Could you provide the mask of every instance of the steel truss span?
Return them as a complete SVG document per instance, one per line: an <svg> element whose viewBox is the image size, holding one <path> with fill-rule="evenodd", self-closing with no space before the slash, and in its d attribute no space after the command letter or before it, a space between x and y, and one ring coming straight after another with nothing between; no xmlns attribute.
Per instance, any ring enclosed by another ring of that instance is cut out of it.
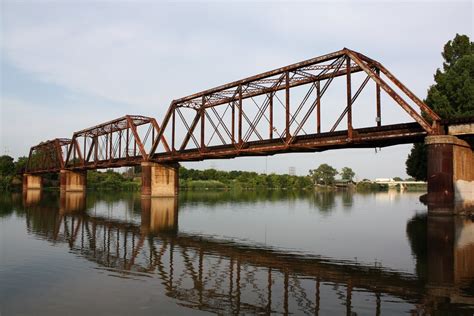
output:
<svg viewBox="0 0 474 316"><path fill-rule="evenodd" d="M344 49L213 88L172 101L160 127L154 118L135 115L130 115L73 133L72 139L65 143L53 141L42 151L36 146L31 149L27 170L30 173L42 173L58 171L62 169L81 170L130 166L149 161L166 163L246 156L262 156L288 152L312 152L340 148L380 147L420 141L427 135L441 134L440 117L417 97L380 63L360 53L344 48ZM358 129L353 126L353 114L361 109L354 104L369 83L375 84L375 91L372 95L375 125ZM381 93L385 93L415 121L401 124L382 125ZM329 87L342 81L336 90L344 100L343 109L335 121L325 118L321 110L333 105L324 103ZM324 131L322 125L332 127ZM364 79L358 81L356 75ZM60 150L66 146L67 150Z"/></svg>

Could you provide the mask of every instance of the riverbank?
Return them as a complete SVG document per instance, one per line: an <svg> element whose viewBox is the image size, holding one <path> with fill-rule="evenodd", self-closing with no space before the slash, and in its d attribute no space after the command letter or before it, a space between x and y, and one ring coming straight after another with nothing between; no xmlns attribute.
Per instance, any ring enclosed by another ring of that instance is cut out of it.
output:
<svg viewBox="0 0 474 316"><path fill-rule="evenodd" d="M199 170L180 167L179 174L179 190L190 191L235 190L306 190L328 191L349 190L361 192L380 192L392 189L404 191L414 191L419 192L426 191L426 185L395 185L381 184L369 181L362 181L357 183L349 181L336 181L330 185L324 185L314 184L310 176L301 176L282 174L260 174L255 172L241 171L221 171L213 169ZM141 174L139 169L137 173L131 168L122 173L111 170L103 172L91 170L87 172L87 189L97 191L141 191ZM20 174L1 178L2 184L0 191L17 191L22 189L22 178ZM59 189L59 179L57 174L48 174L43 176L43 188L48 189Z"/></svg>

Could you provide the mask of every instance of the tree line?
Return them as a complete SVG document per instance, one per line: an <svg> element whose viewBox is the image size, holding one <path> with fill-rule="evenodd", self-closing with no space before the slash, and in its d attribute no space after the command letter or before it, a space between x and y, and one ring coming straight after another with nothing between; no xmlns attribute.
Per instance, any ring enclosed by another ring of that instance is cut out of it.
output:
<svg viewBox="0 0 474 316"><path fill-rule="evenodd" d="M201 170L193 169L188 169L184 167L180 167L179 173L180 181L180 187L186 189L303 189L311 187L314 184L309 176L299 176L283 174L260 174L256 172L242 171L223 171L212 169Z"/></svg>
<svg viewBox="0 0 474 316"><path fill-rule="evenodd" d="M201 170L184 168L182 165L179 170L180 186L183 189L197 190L204 189L294 189L298 190L310 188L317 184L331 186L335 181L335 176L339 174L337 170L327 164L321 164L318 168L310 170L308 175L302 176L283 174L260 174L256 172L242 171L223 171L212 169ZM89 170L87 174L87 188L98 190L116 190L137 191L141 188L140 168L130 168L123 172L119 172L111 170L102 171ZM23 172L27 162L27 157L21 157L15 161L12 157L5 155L0 157L0 190L9 190L15 188L21 188ZM59 187L58 174L46 174L42 176L45 187ZM343 167L340 174L343 181L352 181L355 175L351 168Z"/></svg>

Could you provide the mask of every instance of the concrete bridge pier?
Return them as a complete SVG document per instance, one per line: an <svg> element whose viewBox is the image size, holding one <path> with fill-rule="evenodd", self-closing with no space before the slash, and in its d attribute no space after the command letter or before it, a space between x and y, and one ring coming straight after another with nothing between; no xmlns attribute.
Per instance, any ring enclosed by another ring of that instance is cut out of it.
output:
<svg viewBox="0 0 474 316"><path fill-rule="evenodd" d="M42 179L40 175L26 174L24 174L23 177L23 182L22 187L23 185L23 191L30 190L41 190L42 188Z"/></svg>
<svg viewBox="0 0 474 316"><path fill-rule="evenodd" d="M60 191L65 192L86 192L87 176L87 171L72 171L62 169L64 170L60 170Z"/></svg>
<svg viewBox="0 0 474 316"><path fill-rule="evenodd" d="M172 197L178 195L179 187L179 164L162 164L150 162L141 162L142 172L142 197Z"/></svg>
<svg viewBox="0 0 474 316"><path fill-rule="evenodd" d="M457 137L450 135L440 135L436 136L428 136L424 139L427 146L428 158L427 176L428 174L428 190L427 201L430 211L436 213L446 213L448 214L470 212L474 211L474 156L473 149L469 143Z"/></svg>

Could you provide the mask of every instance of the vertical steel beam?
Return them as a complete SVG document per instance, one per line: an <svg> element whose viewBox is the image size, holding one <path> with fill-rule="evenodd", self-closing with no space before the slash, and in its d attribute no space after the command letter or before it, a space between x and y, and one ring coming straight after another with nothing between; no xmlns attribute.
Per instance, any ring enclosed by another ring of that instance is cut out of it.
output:
<svg viewBox="0 0 474 316"><path fill-rule="evenodd" d="M155 139L155 129L153 125L152 127L152 145L154 143Z"/></svg>
<svg viewBox="0 0 474 316"><path fill-rule="evenodd" d="M96 165L98 162L98 136L94 136L94 140L95 144L94 149L94 161Z"/></svg>
<svg viewBox="0 0 474 316"><path fill-rule="evenodd" d="M175 152L175 121L176 123L175 118L175 110L173 107L172 118L172 151Z"/></svg>
<svg viewBox="0 0 474 316"><path fill-rule="evenodd" d="M286 125L285 123L286 129L286 139L289 140L290 136L290 96L289 83L290 79L289 77L289 73L287 70L285 78L285 119Z"/></svg>
<svg viewBox="0 0 474 316"><path fill-rule="evenodd" d="M376 118L377 126L380 127L381 125L381 100L380 89L380 85L377 81L376 84L376 116L377 114ZM376 72L377 76L380 76L380 71L377 67L376 69Z"/></svg>
<svg viewBox="0 0 474 316"><path fill-rule="evenodd" d="M232 144L235 144L235 103L233 100L231 107L231 112L232 110L231 117L231 132Z"/></svg>
<svg viewBox="0 0 474 316"><path fill-rule="evenodd" d="M108 150L109 144L109 139L108 141L109 135L107 134L109 133L105 134L105 146L106 144L104 159L106 160L108 159L108 155L109 149Z"/></svg>
<svg viewBox="0 0 474 316"><path fill-rule="evenodd" d="M109 142L110 140L109 149L109 158L111 161L113 154L112 156L113 150L113 138L112 127L112 123L110 126L110 137Z"/></svg>
<svg viewBox="0 0 474 316"><path fill-rule="evenodd" d="M120 160L121 156L121 149L122 145L121 147L122 137L122 130L119 130L119 149L118 147L119 155L118 157Z"/></svg>
<svg viewBox="0 0 474 316"><path fill-rule="evenodd" d="M205 142L205 106L204 108L205 100L205 96L203 96L200 110L201 129L200 136L200 143L201 149L204 149L206 145Z"/></svg>
<svg viewBox="0 0 474 316"><path fill-rule="evenodd" d="M242 87L240 84L239 89L239 101L238 99L239 105L239 109L238 128L238 141L240 145L242 142L242 117L243 113L242 102Z"/></svg>
<svg viewBox="0 0 474 316"><path fill-rule="evenodd" d="M316 84L316 92L317 102L316 107L317 125L317 133L320 133L321 131L321 114L320 109L321 105L320 94L320 81L317 81Z"/></svg>
<svg viewBox="0 0 474 316"><path fill-rule="evenodd" d="M351 65L350 67L351 60L349 56L346 56L346 62L347 82L346 81L347 89L347 105L348 109L347 113L347 117L348 139L352 139L353 134L352 121L352 103L351 82Z"/></svg>
<svg viewBox="0 0 474 316"><path fill-rule="evenodd" d="M75 166L76 160L76 159L77 143L75 138L73 138L72 147L73 145L73 166Z"/></svg>
<svg viewBox="0 0 474 316"><path fill-rule="evenodd" d="M128 160L129 156L129 128L127 125L126 132L126 157Z"/></svg>
<svg viewBox="0 0 474 316"><path fill-rule="evenodd" d="M270 93L269 98L269 138L272 139L273 139L273 93Z"/></svg>
<svg viewBox="0 0 474 316"><path fill-rule="evenodd" d="M83 136L84 140L84 143L83 146L84 144L83 151L86 156L87 151L86 148L86 136ZM85 166L86 162L85 156L82 162L83 166Z"/></svg>

